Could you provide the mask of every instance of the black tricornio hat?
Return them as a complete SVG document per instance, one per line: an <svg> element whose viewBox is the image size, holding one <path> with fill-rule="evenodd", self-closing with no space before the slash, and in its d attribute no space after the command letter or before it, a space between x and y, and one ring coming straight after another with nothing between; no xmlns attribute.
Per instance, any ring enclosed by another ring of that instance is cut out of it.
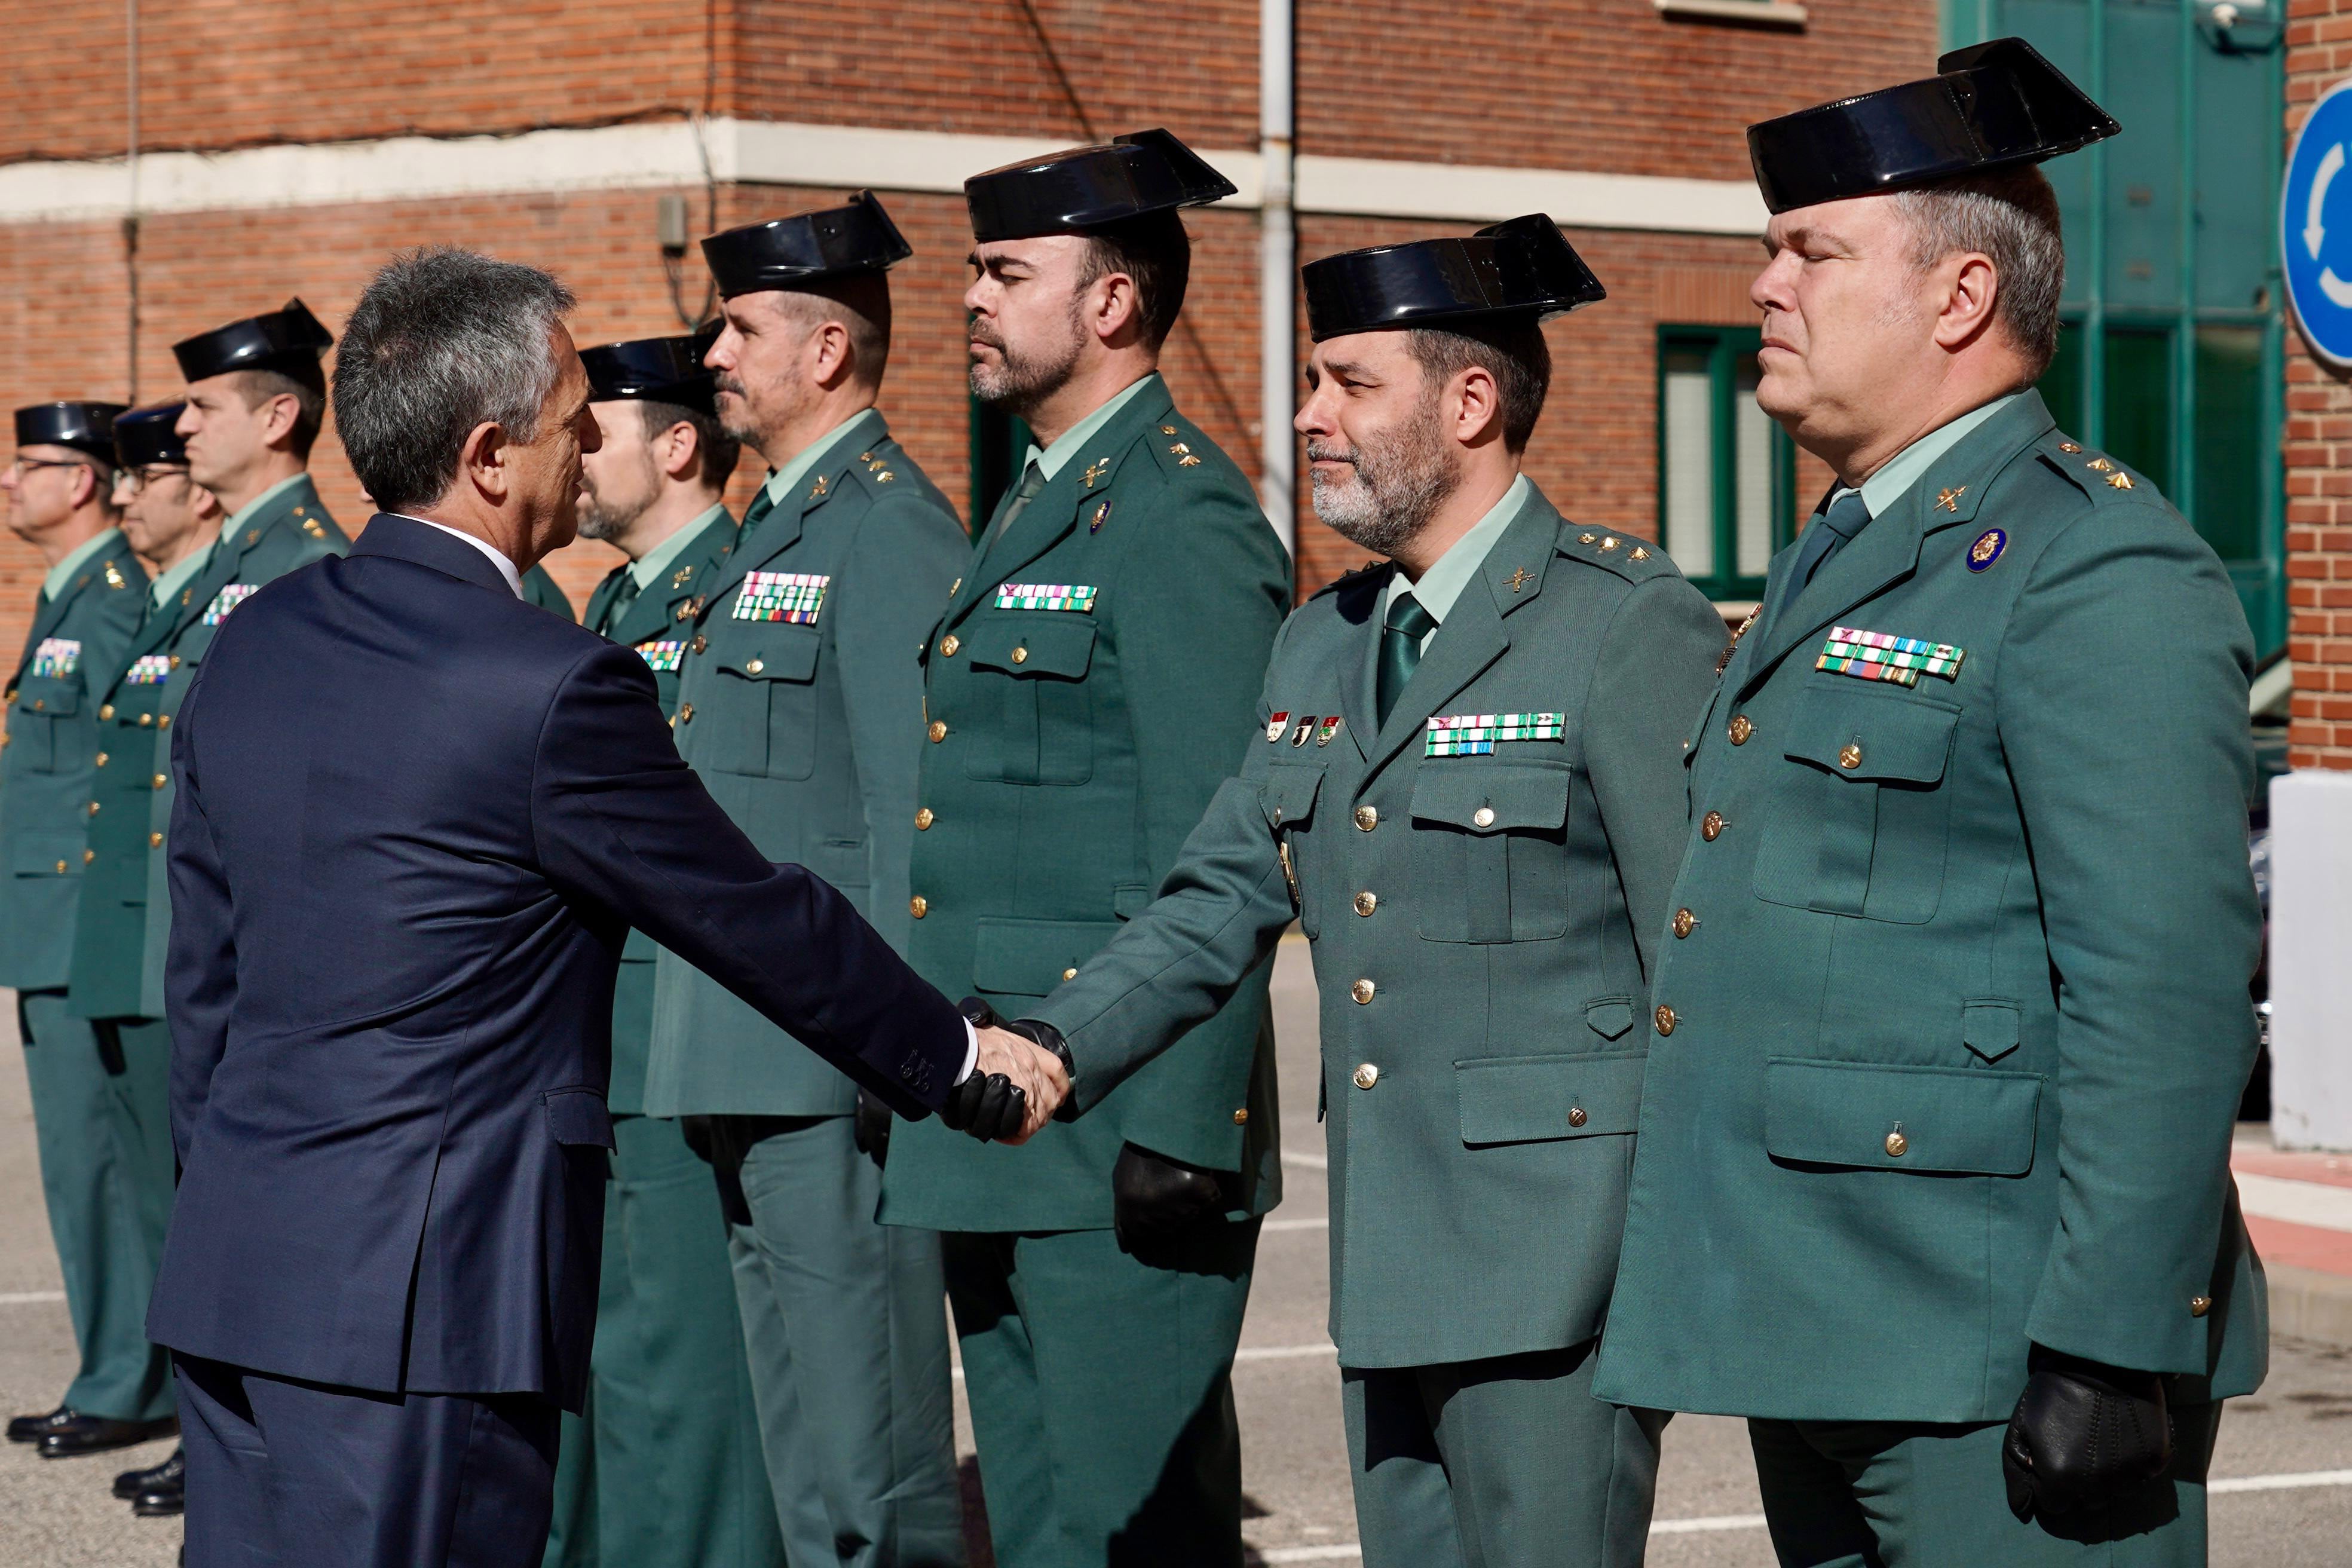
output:
<svg viewBox="0 0 2352 1568"><path fill-rule="evenodd" d="M14 415L16 446L48 445L65 447L84 452L111 465L116 459L112 431L113 421L126 410L124 405L92 401L61 400L18 408Z"/></svg>
<svg viewBox="0 0 2352 1568"><path fill-rule="evenodd" d="M231 372L273 371L305 380L319 377L319 362L334 339L298 297L281 310L236 321L175 343L173 350L185 380L191 383Z"/></svg>
<svg viewBox="0 0 2352 1568"><path fill-rule="evenodd" d="M1380 329L1438 326L1521 312L1538 321L1602 300L1606 289L1548 216L1534 213L1480 229L1472 237L1434 239L1349 251L1311 262L1301 269L1312 340L1318 342L1336 336Z"/></svg>
<svg viewBox="0 0 2352 1568"><path fill-rule="evenodd" d="M712 373L704 367L701 359L717 334L708 329L698 333L625 341L580 351L594 401L645 400L673 404L708 415L716 413Z"/></svg>
<svg viewBox="0 0 2352 1568"><path fill-rule="evenodd" d="M1917 187L1954 177L2044 161L2119 133L2120 125L2027 42L2009 37L1948 53L1938 59L1938 75L1798 111L1751 126L1748 132L1755 179L1773 214L1819 203Z"/></svg>
<svg viewBox="0 0 2352 1568"><path fill-rule="evenodd" d="M118 416L112 423L113 450L121 468L131 468L152 465L185 465L188 461L184 440L175 433L176 423L187 405L184 402L136 409Z"/></svg>
<svg viewBox="0 0 2352 1568"><path fill-rule="evenodd" d="M882 271L910 256L913 251L881 205L869 191L858 191L842 206L796 215L721 232L699 242L721 298L765 290L802 289L822 280L854 274Z"/></svg>
<svg viewBox="0 0 2352 1568"><path fill-rule="evenodd" d="M974 239L985 243L1091 230L1150 213L1212 203L1236 194L1236 187L1168 131L1154 129L1115 137L1110 143L1078 147L976 174L963 184Z"/></svg>

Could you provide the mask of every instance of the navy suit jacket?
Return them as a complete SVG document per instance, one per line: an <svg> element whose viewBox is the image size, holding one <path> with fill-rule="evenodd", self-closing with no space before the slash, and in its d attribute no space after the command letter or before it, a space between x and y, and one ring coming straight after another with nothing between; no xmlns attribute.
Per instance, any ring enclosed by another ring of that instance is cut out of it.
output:
<svg viewBox="0 0 2352 1568"><path fill-rule="evenodd" d="M481 552L414 521L379 514L350 553L289 574L241 604L221 630L173 732L178 790L168 849L173 912L168 979L173 1140L184 1170L148 1318L150 1338L174 1350L277 1374L370 1390L455 1393L540 1392L578 1409L593 1323L610 1123L605 1104L615 967L632 925L698 966L905 1115L938 1105L963 1065L967 1035L951 1004L916 975L834 889L800 866L770 864L680 762L642 657L516 598Z"/></svg>

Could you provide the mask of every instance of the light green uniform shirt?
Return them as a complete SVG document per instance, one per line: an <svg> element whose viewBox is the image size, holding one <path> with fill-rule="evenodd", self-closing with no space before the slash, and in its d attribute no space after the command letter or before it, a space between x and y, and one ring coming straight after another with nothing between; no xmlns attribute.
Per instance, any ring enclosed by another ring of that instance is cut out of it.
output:
<svg viewBox="0 0 2352 1568"><path fill-rule="evenodd" d="M2024 395L2010 394L1970 411L1924 435L1904 448L1864 482L1860 489L1866 508L1873 518L1882 516L1902 498L1925 471L1961 439ZM1832 502L1853 488L1841 485L1832 498Z"/></svg>
<svg viewBox="0 0 2352 1568"><path fill-rule="evenodd" d="M217 549L217 537L213 543L192 552L157 577L151 585L151 603L159 608L179 592L210 563Z"/></svg>
<svg viewBox="0 0 2352 1568"><path fill-rule="evenodd" d="M1148 374L1108 399L1042 450L1033 443L1029 448L1024 464L1037 463L1049 483L1094 436L1146 388L1160 380L1156 371Z"/></svg>
<svg viewBox="0 0 2352 1568"><path fill-rule="evenodd" d="M1483 564L1497 541L1517 517L1533 487L1522 472L1491 509L1444 552L1416 582L1406 583L1401 571L1391 578L1382 602L1383 619L1396 594L1409 591L1435 624L1421 639L1423 653L1460 595Z"/></svg>
<svg viewBox="0 0 2352 1568"><path fill-rule="evenodd" d="M649 588L670 566L673 561L711 524L725 509L722 503L711 507L679 528L633 563L629 570L639 592Z"/></svg>
<svg viewBox="0 0 2352 1568"><path fill-rule="evenodd" d="M121 542L122 537L119 530L110 529L101 531L73 550L46 574L43 584L44 602L54 601L71 582L76 574L102 551Z"/></svg>
<svg viewBox="0 0 2352 1568"><path fill-rule="evenodd" d="M765 486L772 505L781 506L801 480L851 427L870 416L879 421L880 416L870 405L807 446L784 464L772 472Z"/></svg>
<svg viewBox="0 0 2352 1568"><path fill-rule="evenodd" d="M231 535L248 520L287 490L304 482L308 478L307 472L298 472L273 484L236 510L222 526L223 536Z"/></svg>

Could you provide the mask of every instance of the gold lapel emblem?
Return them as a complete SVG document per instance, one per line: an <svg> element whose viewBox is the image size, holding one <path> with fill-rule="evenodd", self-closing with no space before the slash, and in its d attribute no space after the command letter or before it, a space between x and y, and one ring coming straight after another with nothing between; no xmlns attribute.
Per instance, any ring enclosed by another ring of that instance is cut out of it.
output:
<svg viewBox="0 0 2352 1568"><path fill-rule="evenodd" d="M809 498L813 500L821 499L826 496L828 489L828 479L823 475L818 475L815 479Z"/></svg>
<svg viewBox="0 0 2352 1568"><path fill-rule="evenodd" d="M1719 657L1716 668L1718 675L1723 672L1741 639L1754 626L1759 617L1762 605L1760 602L1748 611L1746 616L1733 632Z"/></svg>
<svg viewBox="0 0 2352 1568"><path fill-rule="evenodd" d="M1939 491L1936 505L1948 512L1957 512L1958 500L1966 493L1968 486L1943 489Z"/></svg>
<svg viewBox="0 0 2352 1568"><path fill-rule="evenodd" d="M1091 464L1082 472L1082 479L1087 488L1090 489L1101 479L1106 478L1111 467L1107 457Z"/></svg>
<svg viewBox="0 0 2352 1568"><path fill-rule="evenodd" d="M1516 569L1510 577L1507 580L1515 595L1521 592L1526 584L1533 580L1533 576L1522 566Z"/></svg>
<svg viewBox="0 0 2352 1568"><path fill-rule="evenodd" d="M104 569L104 578L110 588L120 589L126 586L126 581L113 562L110 560L106 563Z"/></svg>
<svg viewBox="0 0 2352 1568"><path fill-rule="evenodd" d="M696 569L692 564L680 568L673 574L671 581L673 588L684 585L694 574Z"/></svg>
<svg viewBox="0 0 2352 1568"><path fill-rule="evenodd" d="M1110 513L1112 506L1110 500L1105 499L1097 507L1091 516L1089 523L1089 534L1098 532Z"/></svg>
<svg viewBox="0 0 2352 1568"><path fill-rule="evenodd" d="M257 530L249 530L246 537L246 542L248 547L257 543L260 536Z"/></svg>

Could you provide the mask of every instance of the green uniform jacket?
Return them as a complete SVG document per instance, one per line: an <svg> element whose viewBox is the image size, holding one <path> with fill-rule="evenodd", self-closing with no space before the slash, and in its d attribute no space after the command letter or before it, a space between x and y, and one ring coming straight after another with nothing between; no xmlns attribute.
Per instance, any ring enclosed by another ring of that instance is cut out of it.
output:
<svg viewBox="0 0 2352 1568"><path fill-rule="evenodd" d="M687 641L677 611L708 590L724 563L735 536L736 521L723 510L678 552L667 574L635 597L611 626L604 621L631 567L626 563L615 567L590 595L584 624L614 642L631 646L645 658L656 681L662 710L675 721ZM632 929L626 939L617 978L613 1021L612 1071L607 1107L615 1113L642 1112L652 1025L656 944L644 933Z"/></svg>
<svg viewBox="0 0 2352 1568"><path fill-rule="evenodd" d="M2029 1342L2115 1365L2190 1376L2182 1402L2257 1387L2267 1346L2265 1298L2228 1171L2233 1117L2256 1050L2248 992L2261 927L2246 856L2251 637L2221 563L2148 481L2060 435L2038 395L2025 395L1958 441L1835 556L1779 618L1745 637L1689 743L1691 835L1672 904L1692 918L1664 947L1624 1247L1595 1392L1619 1404L1792 1419L1987 1422L2007 1418L2024 1384ZM1917 639L1948 650L1910 685L1818 667L1836 629Z"/></svg>
<svg viewBox="0 0 2352 1568"><path fill-rule="evenodd" d="M149 612L99 696L100 765L92 784L88 821L89 858L69 981L72 1012L89 1018L163 1016L163 968L170 918L163 846L174 795L169 776L168 748L161 744L222 621L245 596L278 575L348 548L348 539L324 510L308 476L222 536L207 563L173 602Z"/></svg>
<svg viewBox="0 0 2352 1568"><path fill-rule="evenodd" d="M869 410L838 434L781 505L748 521L727 563L677 615L680 635L688 638L674 727L681 753L740 827L772 858L803 864L842 891L897 948L905 947L907 842L911 838L921 706L916 651L969 550L951 504L890 436L881 414ZM681 959L658 955L645 1108L650 1114L845 1114L855 1106L854 1084Z"/></svg>
<svg viewBox="0 0 2352 1568"><path fill-rule="evenodd" d="M1024 1016L1144 908L1243 750L1271 646L1289 603L1290 564L1240 470L1184 417L1155 377L1097 432L971 566L926 649L928 727L912 872L919 909L908 956L920 973L952 997L977 992L1007 1016ZM1236 1210L1262 1214L1279 1199L1281 1175L1264 969L1238 986L1225 1008L1139 1074L1130 1088L1077 1124L1053 1127L1022 1149L981 1144L932 1121L898 1129L885 1173L884 1220L945 1230L1004 1231L1103 1228L1113 1224L1111 1170L1124 1142L1204 1167L1244 1173ZM1006 593L1006 586L1083 590L1062 598Z"/></svg>
<svg viewBox="0 0 2352 1568"><path fill-rule="evenodd" d="M1599 1332L1615 1268L1647 1040L1635 1025L1685 834L1679 741L1711 689L1725 627L1706 599L1646 542L1567 523L1538 490L1505 531L1442 625L1385 726L1375 726L1374 680L1388 565L1344 577L1293 615L1278 640L1242 775L1224 785L1155 904L1032 1015L1061 1028L1076 1058L1078 1103L1089 1108L1185 1025L1210 1013L1270 947L1297 909L1313 950L1319 994L1330 1195L1331 1332L1346 1366L1418 1366L1570 1346ZM1461 714L1550 715L1541 739L1499 740L1484 754L1427 756L1431 718Z"/></svg>
<svg viewBox="0 0 2352 1568"><path fill-rule="evenodd" d="M17 667L6 688L6 732L0 750L0 852L5 854L5 881L0 883L0 984L26 991L65 986L71 964L98 732L98 686L114 676L141 618L148 576L118 531L109 538L57 598L38 604Z"/></svg>
<svg viewBox="0 0 2352 1568"><path fill-rule="evenodd" d="M542 564L536 563L520 577L523 598L528 602L570 620L577 620L568 598Z"/></svg>

